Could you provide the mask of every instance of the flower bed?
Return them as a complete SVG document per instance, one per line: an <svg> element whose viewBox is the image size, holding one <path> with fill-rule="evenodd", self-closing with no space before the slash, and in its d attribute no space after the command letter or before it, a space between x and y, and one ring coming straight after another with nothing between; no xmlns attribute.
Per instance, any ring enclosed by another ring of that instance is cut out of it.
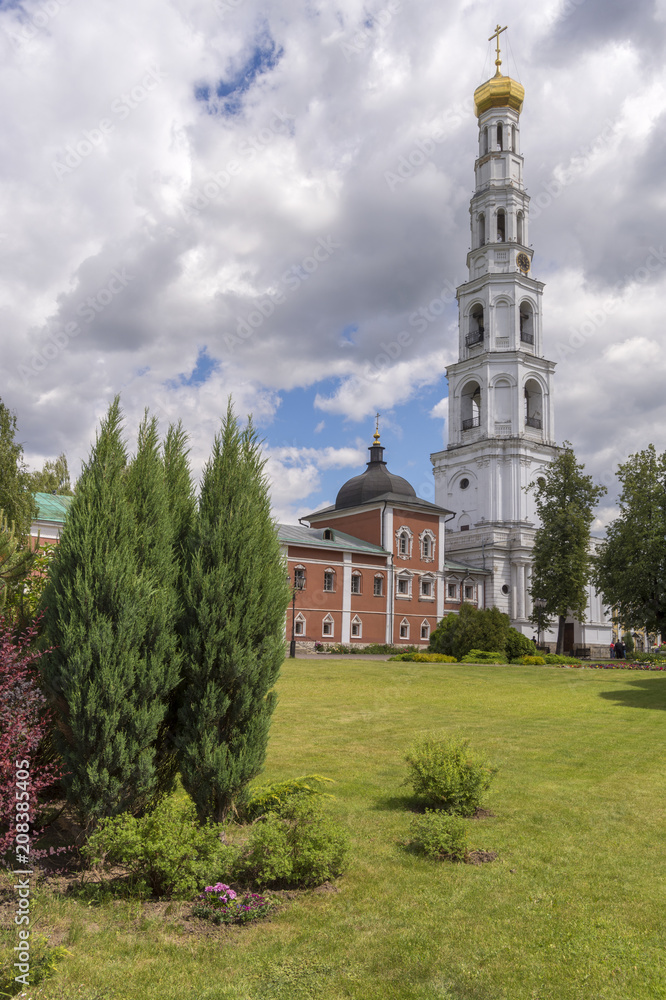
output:
<svg viewBox="0 0 666 1000"><path fill-rule="evenodd" d="M584 663L573 662L569 664L551 664L553 666L576 669L599 669L622 670L637 670L660 671L666 670L666 664L650 663L643 663L624 661L617 661L606 663Z"/></svg>
<svg viewBox="0 0 666 1000"><path fill-rule="evenodd" d="M276 905L274 901L256 893L246 892L239 895L227 885L222 883L218 883L213 886L209 886L198 896L192 912L196 916L210 920L216 924L242 924L266 917Z"/></svg>

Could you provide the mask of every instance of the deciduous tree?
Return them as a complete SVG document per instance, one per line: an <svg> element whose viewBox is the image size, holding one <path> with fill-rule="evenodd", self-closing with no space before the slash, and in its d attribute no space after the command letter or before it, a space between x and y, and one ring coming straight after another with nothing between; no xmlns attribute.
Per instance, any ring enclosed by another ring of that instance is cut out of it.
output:
<svg viewBox="0 0 666 1000"><path fill-rule="evenodd" d="M658 632L666 641L666 453L659 456L651 443L648 448L632 456L620 466L617 473L622 486L619 517L609 526L605 541L600 548L595 561L594 579L607 604L616 612L617 618L625 627L644 628L651 632Z"/></svg>
<svg viewBox="0 0 666 1000"><path fill-rule="evenodd" d="M594 517L594 509L606 490L605 486L595 485L591 477L583 474L584 465L578 463L569 441L565 443L557 458L550 464L542 477L527 488L534 491L536 508L541 524L536 533L533 554L533 568L530 592L533 599L539 598L546 601L541 622L549 622L554 615L559 618L557 652L562 653L564 637L564 626L567 615L573 615L580 621L586 621L587 587L591 575L590 530ZM537 625L536 609L531 619Z"/></svg>
<svg viewBox="0 0 666 1000"><path fill-rule="evenodd" d="M0 505L10 526L14 524L19 540L24 540L29 536L31 521L37 516L37 508L33 498L29 472L24 462L22 445L15 440L17 429L17 418L0 399Z"/></svg>

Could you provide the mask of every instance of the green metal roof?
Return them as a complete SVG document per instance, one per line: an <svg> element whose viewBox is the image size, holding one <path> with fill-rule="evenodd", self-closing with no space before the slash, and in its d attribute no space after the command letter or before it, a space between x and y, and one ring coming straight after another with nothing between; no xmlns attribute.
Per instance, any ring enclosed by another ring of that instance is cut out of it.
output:
<svg viewBox="0 0 666 1000"><path fill-rule="evenodd" d="M36 492L34 496L38 509L38 514L37 519L61 523L64 523L70 505L73 500L73 496Z"/></svg>
<svg viewBox="0 0 666 1000"><path fill-rule="evenodd" d="M355 550L384 556L388 553L382 547L347 534L340 531L333 527L325 528L310 528L302 525L276 524L279 542L303 545L308 545L336 550ZM324 530L330 531L332 538L328 539L324 538Z"/></svg>

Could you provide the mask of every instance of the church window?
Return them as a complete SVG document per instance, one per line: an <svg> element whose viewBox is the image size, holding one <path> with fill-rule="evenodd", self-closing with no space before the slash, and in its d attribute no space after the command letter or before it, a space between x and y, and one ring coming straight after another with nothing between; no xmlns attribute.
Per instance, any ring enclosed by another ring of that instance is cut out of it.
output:
<svg viewBox="0 0 666 1000"><path fill-rule="evenodd" d="M334 633L334 620L330 614L323 619L322 626L322 637L332 637Z"/></svg>
<svg viewBox="0 0 666 1000"><path fill-rule="evenodd" d="M465 431L480 426L481 406L481 391L478 382L470 382L465 385L462 393L461 404L462 430Z"/></svg>
<svg viewBox="0 0 666 1000"><path fill-rule="evenodd" d="M511 128L511 151L517 152L517 132L514 124Z"/></svg>
<svg viewBox="0 0 666 1000"><path fill-rule="evenodd" d="M466 490L469 486L469 479L467 478L462 478L460 481L459 486L461 490Z"/></svg>
<svg viewBox="0 0 666 1000"><path fill-rule="evenodd" d="M303 636L305 633L305 619L303 615L299 612L295 619L294 627L294 631L295 635L299 636Z"/></svg>
<svg viewBox="0 0 666 1000"><path fill-rule="evenodd" d="M531 378L526 381L524 393L525 411L525 423L527 427L542 430L542 394L540 385L535 379Z"/></svg>
<svg viewBox="0 0 666 1000"><path fill-rule="evenodd" d="M484 155L488 153L489 148L488 131L488 127L485 127L483 134L483 153Z"/></svg>
<svg viewBox="0 0 666 1000"><path fill-rule="evenodd" d="M397 586L396 584L397 595L403 597L411 597L411 578L408 576L402 576L397 578Z"/></svg>
<svg viewBox="0 0 666 1000"><path fill-rule="evenodd" d="M326 540L332 540L333 538L333 534L330 528L325 528L323 531L323 539Z"/></svg>
<svg viewBox="0 0 666 1000"><path fill-rule="evenodd" d="M472 309L469 316L469 331L466 338L466 346L470 347L482 342L484 338L484 313L483 308L480 304L476 304Z"/></svg>
<svg viewBox="0 0 666 1000"><path fill-rule="evenodd" d="M478 244L480 247L484 246L486 242L485 227L485 213L480 213L478 217L478 234L479 240Z"/></svg>
<svg viewBox="0 0 666 1000"><path fill-rule="evenodd" d="M407 526L403 525L396 530L396 549L399 557L405 559L410 558L412 553L412 532Z"/></svg>
<svg viewBox="0 0 666 1000"><path fill-rule="evenodd" d="M506 217L503 209L499 209L497 213L497 240L500 242L505 242L506 234Z"/></svg>
<svg viewBox="0 0 666 1000"><path fill-rule="evenodd" d="M400 624L399 629L399 635L401 639L409 639L410 626L408 620L404 617Z"/></svg>
<svg viewBox="0 0 666 1000"><path fill-rule="evenodd" d="M460 531L469 531L470 525L468 524L462 524L460 527Z"/></svg>
<svg viewBox="0 0 666 1000"><path fill-rule="evenodd" d="M420 587L421 596L429 598L433 596L433 583L431 579L427 578L422 578L421 581L421 589Z"/></svg>
<svg viewBox="0 0 666 1000"><path fill-rule="evenodd" d="M351 638L360 638L362 634L362 624L361 620L357 615L352 619L351 626Z"/></svg>
<svg viewBox="0 0 666 1000"><path fill-rule="evenodd" d="M357 572L352 575L351 580L351 594L361 594L361 574Z"/></svg>
<svg viewBox="0 0 666 1000"><path fill-rule="evenodd" d="M503 151L503 126L501 122L497 126L497 144L498 150Z"/></svg>
<svg viewBox="0 0 666 1000"><path fill-rule="evenodd" d="M426 618L422 621L420 633L422 640L428 640L430 636L430 625Z"/></svg>
<svg viewBox="0 0 666 1000"><path fill-rule="evenodd" d="M333 569L327 569L324 573L324 583L323 590L326 592L334 592L334 588L335 574Z"/></svg>
<svg viewBox="0 0 666 1000"><path fill-rule="evenodd" d="M501 590L504 595L508 595L510 590L509 585L505 584L503 584Z"/></svg>
<svg viewBox="0 0 666 1000"><path fill-rule="evenodd" d="M524 233L523 229L524 225L524 216L522 212L518 212L517 217L517 241L520 245L524 243Z"/></svg>
<svg viewBox="0 0 666 1000"><path fill-rule="evenodd" d="M458 585L455 583L448 583L447 588L447 596L449 600L457 600L458 594Z"/></svg>
<svg viewBox="0 0 666 1000"><path fill-rule="evenodd" d="M306 581L306 573L305 568L301 566L297 566L294 570L294 588L297 590L301 590L305 589Z"/></svg>
<svg viewBox="0 0 666 1000"><path fill-rule="evenodd" d="M425 561L431 561L434 559L436 539L434 533L430 529L426 529L420 534L421 552L421 558Z"/></svg>
<svg viewBox="0 0 666 1000"><path fill-rule="evenodd" d="M519 313L520 319L520 336L521 342L534 345L534 316L531 304L527 300L520 303Z"/></svg>
<svg viewBox="0 0 666 1000"><path fill-rule="evenodd" d="M465 585L464 589L465 597L465 601L472 601L474 598L474 589L475 589L473 585Z"/></svg>
<svg viewBox="0 0 666 1000"><path fill-rule="evenodd" d="M383 596L383 576L379 574L374 577L374 581L373 590L374 596Z"/></svg>

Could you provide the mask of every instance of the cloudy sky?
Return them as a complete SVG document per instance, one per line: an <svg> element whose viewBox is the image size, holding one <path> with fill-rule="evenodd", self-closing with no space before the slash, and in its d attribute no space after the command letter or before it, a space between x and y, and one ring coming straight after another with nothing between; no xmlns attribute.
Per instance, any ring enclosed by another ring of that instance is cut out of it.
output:
<svg viewBox="0 0 666 1000"><path fill-rule="evenodd" d="M200 470L231 392L241 415L251 411L265 440L276 515L288 521L333 500L341 482L363 469L378 409L390 467L410 480L422 497L434 497L429 454L446 442L445 366L455 360L457 317L450 290L464 281L477 131L472 104L473 89L494 71L488 38L497 21L510 26L502 70L520 79L527 91L521 122L526 184L532 200L533 275L544 282L546 354L556 362L556 434L571 441L589 471L609 485L616 464L651 441L666 450L666 358L663 323L666 294L666 59L666 0L540 0L539 4L385 0L271 0L137 0L129 6L106 0L0 0L2 351L0 398L16 412L27 459L32 468L64 451L75 474L113 394L121 392L130 437L146 405L166 424L180 417L191 435L193 464ZM447 305L417 324L413 315L436 300Z"/></svg>

